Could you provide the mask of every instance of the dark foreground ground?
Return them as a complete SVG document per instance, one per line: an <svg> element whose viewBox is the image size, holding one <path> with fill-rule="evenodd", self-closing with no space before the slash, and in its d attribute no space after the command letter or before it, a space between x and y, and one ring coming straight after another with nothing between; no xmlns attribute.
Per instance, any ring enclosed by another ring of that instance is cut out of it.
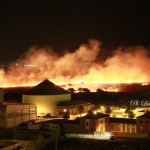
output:
<svg viewBox="0 0 150 150"><path fill-rule="evenodd" d="M150 150L150 140L146 139L126 139L108 140L96 140L86 139L72 138L68 138L70 139L66 139L61 142L57 142L57 149L56 148L56 143L54 143L43 149L43 150Z"/></svg>

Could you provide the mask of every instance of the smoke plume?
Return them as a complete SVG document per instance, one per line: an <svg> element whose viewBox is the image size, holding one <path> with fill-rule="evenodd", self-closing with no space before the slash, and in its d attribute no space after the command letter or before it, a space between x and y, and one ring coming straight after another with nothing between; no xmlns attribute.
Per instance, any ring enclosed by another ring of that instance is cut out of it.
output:
<svg viewBox="0 0 150 150"><path fill-rule="evenodd" d="M111 83L142 82L149 82L150 72L148 65L150 64L149 52L144 46L140 46L120 47L114 51L111 57L109 57L103 62L98 59L101 54L101 42L95 40L91 40L86 44L82 44L78 49L73 52L64 52L64 55L60 56L54 52L51 48L31 47L26 54L22 56L10 67L5 71L2 67L0 70L0 86L13 86L32 85L36 84L47 78L51 81L57 84L73 84L80 83L85 84L85 83L89 84L96 83Z"/></svg>

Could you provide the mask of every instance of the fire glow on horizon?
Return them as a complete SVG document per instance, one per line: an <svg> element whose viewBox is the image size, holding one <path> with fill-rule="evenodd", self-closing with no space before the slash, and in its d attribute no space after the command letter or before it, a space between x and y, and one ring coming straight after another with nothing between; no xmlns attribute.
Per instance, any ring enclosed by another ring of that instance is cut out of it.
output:
<svg viewBox="0 0 150 150"><path fill-rule="evenodd" d="M47 78L56 84L61 85L67 85L66 88L70 88L73 84L76 90L81 87L88 87L91 91L91 85L94 86L94 90L99 88L103 89L103 87L100 87L100 83L139 83L146 84L150 81L149 76L150 78L150 72L149 68L150 60L148 49L142 46L132 46L124 48L120 47L114 51L112 55L103 61L99 60L99 56L101 55L101 42L94 40L90 40L88 44L84 44L79 47L76 51L72 52L65 52L61 56L57 54L50 48L45 48L31 47L27 53L20 58L6 71L1 66L0 73L0 87L28 86L35 85ZM111 90L117 91L118 89L111 87L110 91Z"/></svg>

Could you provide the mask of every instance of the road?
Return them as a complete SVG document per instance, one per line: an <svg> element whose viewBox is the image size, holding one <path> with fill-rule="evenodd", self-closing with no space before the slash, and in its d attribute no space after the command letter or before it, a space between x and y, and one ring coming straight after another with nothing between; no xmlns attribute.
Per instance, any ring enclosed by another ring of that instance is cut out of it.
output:
<svg viewBox="0 0 150 150"><path fill-rule="evenodd" d="M62 141L57 143L57 150L150 150L150 144L149 146L150 140L148 139L120 139L114 140L102 139L86 138L82 138L78 136L79 137L68 137ZM43 150L55 149L56 143L53 143Z"/></svg>

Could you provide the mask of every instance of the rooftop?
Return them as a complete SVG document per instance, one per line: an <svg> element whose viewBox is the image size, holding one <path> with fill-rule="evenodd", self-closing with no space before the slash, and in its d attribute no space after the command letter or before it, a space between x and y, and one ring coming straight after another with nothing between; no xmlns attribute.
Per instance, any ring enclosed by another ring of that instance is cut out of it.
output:
<svg viewBox="0 0 150 150"><path fill-rule="evenodd" d="M76 100L72 101L60 102L60 103L56 105L59 106L74 106L81 105L90 104L92 103L84 100Z"/></svg>
<svg viewBox="0 0 150 150"><path fill-rule="evenodd" d="M58 95L65 94L69 94L69 91L68 91L64 89L59 86L58 86L46 79L44 81L40 83L36 86L35 86L32 88L28 90L23 94L26 95Z"/></svg>
<svg viewBox="0 0 150 150"><path fill-rule="evenodd" d="M119 123L132 124L136 124L136 119L124 118L111 118L109 119L110 123Z"/></svg>
<svg viewBox="0 0 150 150"><path fill-rule="evenodd" d="M146 113L142 115L137 117L138 118L149 118L150 120L150 111L148 112L146 112Z"/></svg>
<svg viewBox="0 0 150 150"><path fill-rule="evenodd" d="M109 115L101 113L98 113L94 114L89 114L83 117L80 118L84 119L98 119L106 117L109 117Z"/></svg>

